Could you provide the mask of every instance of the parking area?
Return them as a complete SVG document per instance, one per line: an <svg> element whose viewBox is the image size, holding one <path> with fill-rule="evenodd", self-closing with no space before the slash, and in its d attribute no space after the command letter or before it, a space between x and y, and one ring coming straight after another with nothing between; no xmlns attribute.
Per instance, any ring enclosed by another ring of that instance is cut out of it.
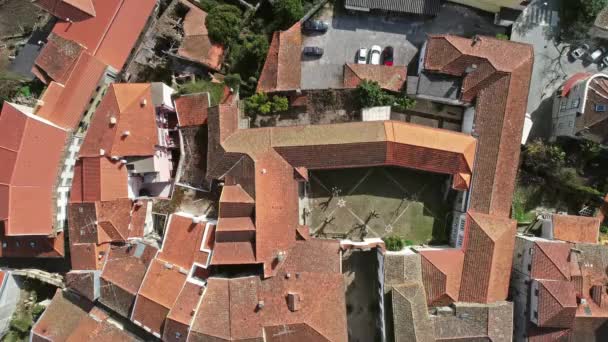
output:
<svg viewBox="0 0 608 342"><path fill-rule="evenodd" d="M360 48L370 49L373 45L378 45L383 49L390 44L394 49L394 65L407 65L417 53L417 48L406 39L407 29L402 18L387 20L383 17L368 15L351 15L334 13L331 9L325 9L319 18L329 24L329 29L325 34L317 35L304 35L303 46L318 46L324 48L324 55L317 59L302 59L302 76L301 85L302 89L342 88L343 82L343 68L345 63L354 63L357 53Z"/></svg>
<svg viewBox="0 0 608 342"><path fill-rule="evenodd" d="M303 35L303 46L317 46L325 49L322 58L303 58L301 65L302 70L301 89L341 88L343 84L343 68L345 63L354 63L358 49L363 47L369 49L374 45L378 45L383 49L387 46L392 46L394 50L394 65L408 65L417 54L418 49L426 39L426 34L436 34L449 33L469 37L477 34L494 36L498 33L506 33L505 29L493 24L493 16L467 7L449 3L443 5L439 14L435 18L430 19L414 15L387 15L368 13L359 14L344 10L342 1L336 1L334 5L329 4L316 15L316 19L324 20L330 26L325 34Z"/></svg>

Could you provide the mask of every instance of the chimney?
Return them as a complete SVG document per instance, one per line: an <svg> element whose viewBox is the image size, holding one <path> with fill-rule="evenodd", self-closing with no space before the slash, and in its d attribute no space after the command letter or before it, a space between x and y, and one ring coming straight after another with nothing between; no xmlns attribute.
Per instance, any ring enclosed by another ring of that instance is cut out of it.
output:
<svg viewBox="0 0 608 342"><path fill-rule="evenodd" d="M263 300L258 300L258 302L256 306L256 311L259 311L263 309L265 304Z"/></svg>
<svg viewBox="0 0 608 342"><path fill-rule="evenodd" d="M135 207L140 207L144 204L140 201L136 201L134 204Z"/></svg>
<svg viewBox="0 0 608 342"><path fill-rule="evenodd" d="M299 294L295 293L289 292L287 296L288 306L289 310L293 312L297 311L300 309L301 303L301 298Z"/></svg>
<svg viewBox="0 0 608 342"><path fill-rule="evenodd" d="M125 164L129 163L128 162L126 159L122 159L121 158L120 163Z"/></svg>
<svg viewBox="0 0 608 342"><path fill-rule="evenodd" d="M129 130L126 130L122 132L122 136L125 137L129 136L131 134Z"/></svg>
<svg viewBox="0 0 608 342"><path fill-rule="evenodd" d="M117 156L113 156L112 155L111 160L116 161L117 161L121 158Z"/></svg>
<svg viewBox="0 0 608 342"><path fill-rule="evenodd" d="M112 126L116 124L117 122L117 120L115 116L111 116L110 119L110 125L112 125Z"/></svg>
<svg viewBox="0 0 608 342"><path fill-rule="evenodd" d="M104 149L100 149L99 152L100 156L104 156L105 154L105 150Z"/></svg>
<svg viewBox="0 0 608 342"><path fill-rule="evenodd" d="M146 99L142 99L141 103L141 107L145 107L147 105L147 101Z"/></svg>

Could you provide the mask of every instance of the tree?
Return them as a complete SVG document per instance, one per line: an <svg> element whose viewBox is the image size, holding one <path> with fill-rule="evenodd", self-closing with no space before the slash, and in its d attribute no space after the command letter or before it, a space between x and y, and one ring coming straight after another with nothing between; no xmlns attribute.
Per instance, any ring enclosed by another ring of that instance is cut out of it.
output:
<svg viewBox="0 0 608 342"><path fill-rule="evenodd" d="M407 97L407 96L404 95L396 99L395 104L395 108L400 111L405 111L412 108L416 105L416 101L413 99Z"/></svg>
<svg viewBox="0 0 608 342"><path fill-rule="evenodd" d="M211 10L207 16L205 23L210 38L214 41L223 44L228 45L233 41L238 38L240 31L242 20L242 14L240 9L232 5L219 5L211 9Z"/></svg>
<svg viewBox="0 0 608 342"><path fill-rule="evenodd" d="M274 17L278 19L280 27L280 29L286 29L293 25L297 21L303 17L304 13L301 0L276 0L273 6L273 11Z"/></svg>
<svg viewBox="0 0 608 342"><path fill-rule="evenodd" d="M251 62L255 62L258 66L265 58L269 48L268 40L265 35L259 34L247 34L243 36L242 43L244 49L247 57Z"/></svg>
<svg viewBox="0 0 608 342"><path fill-rule="evenodd" d="M542 140L538 139L527 145L524 155L523 161L526 168L535 173L551 174L555 174L564 166L566 154L565 153L560 146L551 144L545 144Z"/></svg>
<svg viewBox="0 0 608 342"><path fill-rule="evenodd" d="M241 78L239 74L229 74L224 77L224 83L229 87L236 90L237 89L240 87L241 82Z"/></svg>
<svg viewBox="0 0 608 342"><path fill-rule="evenodd" d="M255 94L249 98L245 100L245 109L247 113L259 115L264 115L273 114L285 111L289 108L289 104L287 98L275 95L271 100L266 93L259 92Z"/></svg>
<svg viewBox="0 0 608 342"><path fill-rule="evenodd" d="M363 80L357 87L356 91L359 102L362 108L381 106L393 105L395 101L395 97L391 95L382 90L377 82L368 80Z"/></svg>

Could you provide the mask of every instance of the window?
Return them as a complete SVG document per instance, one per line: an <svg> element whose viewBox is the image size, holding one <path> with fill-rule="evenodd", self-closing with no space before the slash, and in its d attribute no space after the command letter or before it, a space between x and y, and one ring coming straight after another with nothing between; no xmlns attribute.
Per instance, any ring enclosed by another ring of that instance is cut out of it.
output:
<svg viewBox="0 0 608 342"><path fill-rule="evenodd" d="M569 127L573 127L573 125L574 121L572 120L570 120L569 123Z"/></svg>
<svg viewBox="0 0 608 342"><path fill-rule="evenodd" d="M539 290L537 289L534 290L534 294L537 298L539 294Z"/></svg>
<svg viewBox="0 0 608 342"><path fill-rule="evenodd" d="M530 270L531 272L531 264L528 264L527 268L529 272Z"/></svg>
<svg viewBox="0 0 608 342"><path fill-rule="evenodd" d="M538 319L538 312L536 311L534 311L534 318L537 319Z"/></svg>
<svg viewBox="0 0 608 342"><path fill-rule="evenodd" d="M578 108L580 104L580 98L578 98L572 101L572 108Z"/></svg>
<svg viewBox="0 0 608 342"><path fill-rule="evenodd" d="M596 104L595 107L595 111L598 112L606 112L606 105L604 104Z"/></svg>
<svg viewBox="0 0 608 342"><path fill-rule="evenodd" d="M561 103L560 107L560 111L565 111L567 108L567 100L562 100Z"/></svg>

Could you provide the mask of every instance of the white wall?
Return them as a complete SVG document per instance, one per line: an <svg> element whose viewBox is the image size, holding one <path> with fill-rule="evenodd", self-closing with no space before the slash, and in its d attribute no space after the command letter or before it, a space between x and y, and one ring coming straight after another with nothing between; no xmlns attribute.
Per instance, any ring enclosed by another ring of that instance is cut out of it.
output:
<svg viewBox="0 0 608 342"><path fill-rule="evenodd" d="M0 290L0 336L5 334L7 332L9 323L14 312L20 296L20 289L16 280L14 276L9 273L7 273L4 281Z"/></svg>

